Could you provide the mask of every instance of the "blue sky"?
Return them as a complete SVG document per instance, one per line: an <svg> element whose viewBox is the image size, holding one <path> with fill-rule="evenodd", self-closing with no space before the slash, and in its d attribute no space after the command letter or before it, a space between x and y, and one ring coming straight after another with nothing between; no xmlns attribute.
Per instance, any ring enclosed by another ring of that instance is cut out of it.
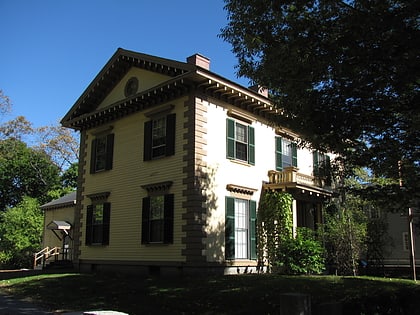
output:
<svg viewBox="0 0 420 315"><path fill-rule="evenodd" d="M24 115L36 127L58 123L113 54L118 47L185 62L187 57L195 53L203 54L211 60L210 70L247 87L248 79L238 79L235 73L236 58L231 52L231 46L217 36L227 23L223 0L152 0L73 0L69 1L49 0L0 0L0 37L2 41L0 52L0 89L12 100L13 111L9 117L0 117L0 123L19 115Z"/></svg>

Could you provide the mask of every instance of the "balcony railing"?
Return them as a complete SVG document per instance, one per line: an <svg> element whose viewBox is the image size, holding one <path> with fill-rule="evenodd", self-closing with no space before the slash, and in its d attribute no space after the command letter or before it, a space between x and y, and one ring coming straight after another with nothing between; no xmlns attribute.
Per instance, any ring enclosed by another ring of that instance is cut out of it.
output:
<svg viewBox="0 0 420 315"><path fill-rule="evenodd" d="M268 176L269 180L268 184L287 184L294 183L300 185L310 186L314 186L323 188L327 188L323 180L319 178L306 174L298 173L298 168L294 167L288 167L281 171L276 171L272 170L268 171Z"/></svg>

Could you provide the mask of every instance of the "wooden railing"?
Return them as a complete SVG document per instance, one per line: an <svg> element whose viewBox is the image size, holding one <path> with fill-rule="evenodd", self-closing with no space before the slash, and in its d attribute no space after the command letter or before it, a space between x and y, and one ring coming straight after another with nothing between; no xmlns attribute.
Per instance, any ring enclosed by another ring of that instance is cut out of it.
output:
<svg viewBox="0 0 420 315"><path fill-rule="evenodd" d="M276 171L272 170L268 171L269 184L279 184L294 183L311 186L323 187L323 184L321 180L313 176L300 173L298 173L298 168L294 167L288 167L281 171Z"/></svg>
<svg viewBox="0 0 420 315"><path fill-rule="evenodd" d="M38 252L34 254L34 269L40 264L42 264L42 267L45 267L45 264L47 260L54 257L56 260L60 252L61 248L59 247L52 247L54 248L45 247L45 248ZM38 262L41 261L40 263Z"/></svg>

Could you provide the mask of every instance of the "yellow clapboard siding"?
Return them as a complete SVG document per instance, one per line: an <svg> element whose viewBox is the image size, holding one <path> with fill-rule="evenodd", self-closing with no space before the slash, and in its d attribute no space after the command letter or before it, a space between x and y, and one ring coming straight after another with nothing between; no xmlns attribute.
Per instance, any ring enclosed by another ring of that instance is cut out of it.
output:
<svg viewBox="0 0 420 315"><path fill-rule="evenodd" d="M143 137L144 123L149 119L142 113L138 113L112 123L112 131L114 135L114 146L113 169L95 174L89 174L92 133L88 136L87 145L85 188L84 195L105 192L111 192L107 200L111 205L110 232L110 242L108 246L84 246L84 229L81 230L82 234L81 259L132 260L141 260L180 261L184 259L181 254L183 247L180 239L185 236L182 230L182 215L185 210L181 207L185 197L181 196L184 189L182 183L184 166L183 157L184 109L183 104L184 100L180 100L175 104L176 122L175 155L152 161L143 162ZM147 191L141 186L165 181L173 181L169 191L174 195L174 243L170 245L150 245L146 246L141 244L141 221L142 199L147 196ZM86 206L91 203L88 197L84 199L83 218L85 218ZM83 226L87 225L82 220Z"/></svg>

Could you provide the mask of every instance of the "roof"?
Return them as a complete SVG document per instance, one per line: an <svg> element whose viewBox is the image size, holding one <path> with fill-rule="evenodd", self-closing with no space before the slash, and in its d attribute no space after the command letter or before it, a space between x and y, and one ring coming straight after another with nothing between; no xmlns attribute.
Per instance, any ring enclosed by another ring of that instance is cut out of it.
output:
<svg viewBox="0 0 420 315"><path fill-rule="evenodd" d="M41 209L46 210L50 210L72 206L76 204L76 191L74 191L70 193L59 198L49 202L41 206Z"/></svg>
<svg viewBox="0 0 420 315"><path fill-rule="evenodd" d="M210 96L227 102L237 107L265 117L278 112L266 97L251 89L242 86L218 75L199 65L162 58L119 48L101 70L61 121L64 126L76 129L89 129L130 114L186 95L193 89ZM169 77L168 80L148 90L140 92L103 108L97 107L132 67L136 67L163 74Z"/></svg>
<svg viewBox="0 0 420 315"><path fill-rule="evenodd" d="M54 230L70 230L71 228L71 224L66 221L54 220L47 225L47 229Z"/></svg>

